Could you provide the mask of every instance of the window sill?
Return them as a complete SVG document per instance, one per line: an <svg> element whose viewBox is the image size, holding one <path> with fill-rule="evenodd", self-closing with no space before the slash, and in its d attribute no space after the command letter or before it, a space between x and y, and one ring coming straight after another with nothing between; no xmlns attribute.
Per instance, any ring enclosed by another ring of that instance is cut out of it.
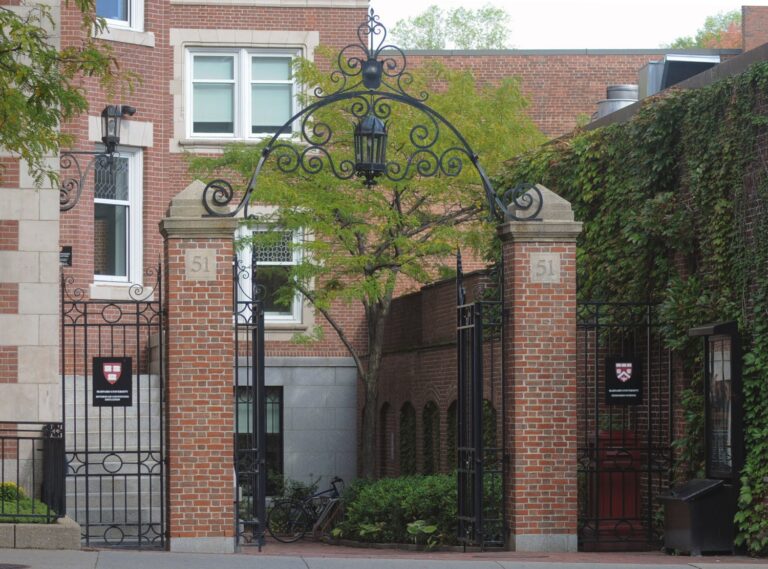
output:
<svg viewBox="0 0 768 569"><path fill-rule="evenodd" d="M112 26L108 26L95 36L98 38L107 41L137 45L154 48L155 46L155 34L151 32L140 31L126 28L120 28Z"/></svg>
<svg viewBox="0 0 768 569"><path fill-rule="evenodd" d="M310 327L306 324L300 323L290 323L265 321L265 341L283 341L287 342L292 341L295 334L307 333Z"/></svg>
<svg viewBox="0 0 768 569"><path fill-rule="evenodd" d="M131 295L130 290L135 290L141 286L134 283L125 283L102 281L97 281L89 285L89 298L95 300L118 301L129 301L140 300L145 302L154 300L154 290L147 288L142 291L139 288L138 292L142 292L145 294L138 294Z"/></svg>
<svg viewBox="0 0 768 569"><path fill-rule="evenodd" d="M268 134L263 137L246 139L238 138L185 138L171 141L170 152L181 152L185 151L198 152L205 152L222 153L225 146L237 143L248 146L257 146L273 136ZM281 135L279 140L286 140L290 139L292 135ZM297 143L301 142L297 140L293 141Z"/></svg>

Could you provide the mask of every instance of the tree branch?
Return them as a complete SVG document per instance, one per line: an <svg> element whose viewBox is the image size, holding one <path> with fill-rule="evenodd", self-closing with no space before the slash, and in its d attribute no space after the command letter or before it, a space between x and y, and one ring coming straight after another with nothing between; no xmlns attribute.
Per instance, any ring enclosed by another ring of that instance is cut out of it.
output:
<svg viewBox="0 0 768 569"><path fill-rule="evenodd" d="M365 374L365 368L360 357L350 341L340 326L327 310L319 306L316 302L314 295L299 283L293 283L296 288L324 317L334 330L349 352L355 363L357 370L362 378Z"/></svg>

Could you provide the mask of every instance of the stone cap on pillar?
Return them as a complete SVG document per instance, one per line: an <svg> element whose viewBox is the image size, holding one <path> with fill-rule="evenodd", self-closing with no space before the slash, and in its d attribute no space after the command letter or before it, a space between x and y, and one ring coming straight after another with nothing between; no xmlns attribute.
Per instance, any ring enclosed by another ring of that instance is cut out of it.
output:
<svg viewBox="0 0 768 569"><path fill-rule="evenodd" d="M160 223L161 234L165 237L234 237L234 232L238 226L239 220L233 217L208 217L202 201L205 184L199 180L195 180L183 190L176 195L171 201L167 216Z"/></svg>
<svg viewBox="0 0 768 569"><path fill-rule="evenodd" d="M582 223L574 220L574 214L570 203L566 200L542 185L536 183L535 188L541 193L542 205L538 220L524 221L506 221L496 228L502 240L524 241L569 242L575 241L582 229ZM538 199L538 196L531 194L532 199Z"/></svg>

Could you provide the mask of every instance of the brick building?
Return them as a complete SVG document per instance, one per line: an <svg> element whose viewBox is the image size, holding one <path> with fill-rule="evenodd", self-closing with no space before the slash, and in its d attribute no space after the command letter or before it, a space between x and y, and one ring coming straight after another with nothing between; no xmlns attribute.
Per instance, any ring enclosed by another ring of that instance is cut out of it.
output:
<svg viewBox="0 0 768 569"><path fill-rule="evenodd" d="M102 309L130 299L133 284L152 288L156 278L146 272L164 266L170 333L143 328L130 338L123 331L121 354L134 354L137 371L151 387L163 370L156 347L169 346L168 404L178 410L178 421L171 420L165 433L162 419L134 429L149 442L168 437L168 468L183 479L183 484L202 492L207 481L192 479L205 465L183 459L205 436L208 420L196 420L189 409L206 418L205 405L221 424L234 425L237 412L232 392L248 386L239 382L248 363L232 350L232 336L214 338L211 331L225 322L232 299L229 248L237 227L220 225L205 246L217 251L212 258L194 256L201 247L194 230L161 221L198 215L199 185L188 172L186 153L217 153L228 142L255 143L278 128L297 109L289 67L293 57L313 58L318 45L337 50L356 41L356 26L366 18L367 0L311 0L297 4L278 0L103 0L96 5L109 24L101 39L112 47L122 69L136 73L142 80L118 101L107 97L93 79L83 78L81 84L88 93L90 112L62 127L75 136L75 150L101 150L100 109L115 102L135 107L136 115L123 117L118 159L119 176L105 183L106 167L96 164L77 206L60 214L58 188L37 188L15 157L2 156L0 223L0 421L59 421L65 408L71 432L88 408L99 425L108 413L77 397L77 386L89 377L90 358L113 355L101 330L89 338L66 335L60 311L75 298L103 302ZM291 343L292 334L327 324L297 297L291 304L276 304L266 313L266 381L272 420L268 428L277 472L306 481L338 475L352 479L356 471L358 409L355 368L342 343L329 328L321 342L307 346ZM666 53L661 50L513 50L486 52L409 52L412 66L436 58L452 67L471 70L481 82L515 75L530 100L530 116L548 137L558 137L592 115L608 84L635 83L639 68ZM177 549L225 549L234 529L212 523L203 533L179 529L170 523ZM51 0L63 47L80 41L80 15L74 6ZM210 444L207 466L212 477L231 477L232 454L224 440ZM761 44L765 9L744 7L745 50ZM192 490L170 511L231 505L231 495L218 495L198 504ZM197 368L218 358L233 372L215 383L199 376ZM219 297L218 320L205 329L202 322L209 312L195 312L195 306ZM63 269L68 291L60 292L59 250L71 246L72 265ZM275 267L294 262L278 247L266 253ZM191 264L211 261L212 272L189 278ZM733 57L739 50L698 50L694 53ZM174 439L174 432L200 431L198 440ZM359 312L339 306L348 322L360 321ZM360 345L366 341L362 322L352 340ZM141 425L142 418L125 413L124 422ZM130 428L113 429L128 444ZM108 472L112 454L105 451L100 459ZM68 496L91 492L72 485ZM73 173L62 164L62 180ZM70 510L84 516L86 509L78 506ZM62 377L74 386L62 389ZM158 412L149 400L146 412Z"/></svg>

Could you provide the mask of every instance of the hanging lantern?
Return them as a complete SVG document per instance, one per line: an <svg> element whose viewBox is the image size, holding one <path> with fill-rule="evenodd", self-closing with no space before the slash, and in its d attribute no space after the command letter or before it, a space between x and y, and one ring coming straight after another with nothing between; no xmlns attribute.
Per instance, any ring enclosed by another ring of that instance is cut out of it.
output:
<svg viewBox="0 0 768 569"><path fill-rule="evenodd" d="M108 105L103 110L101 114L102 137L102 141L106 147L107 154L113 154L117 145L120 143L120 133L122 116L125 115L133 116L136 112L136 108L126 105Z"/></svg>
<svg viewBox="0 0 768 569"><path fill-rule="evenodd" d="M354 132L355 170L357 175L365 178L364 184L370 187L375 184L375 178L382 175L386 169L386 157L387 131L385 123L373 114L369 114L358 122Z"/></svg>
<svg viewBox="0 0 768 569"><path fill-rule="evenodd" d="M107 153L112 154L119 143L120 139L120 130L122 114L121 106L117 105L108 105L103 110L101 114L102 134L102 141L106 147Z"/></svg>

